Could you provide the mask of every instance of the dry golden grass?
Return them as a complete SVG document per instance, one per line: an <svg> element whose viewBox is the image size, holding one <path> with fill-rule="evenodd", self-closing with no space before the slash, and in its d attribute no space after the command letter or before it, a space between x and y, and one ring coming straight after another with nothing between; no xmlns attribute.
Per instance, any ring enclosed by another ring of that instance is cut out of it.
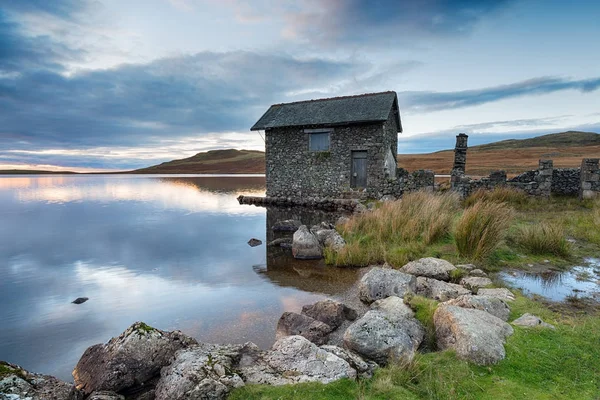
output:
<svg viewBox="0 0 600 400"><path fill-rule="evenodd" d="M506 186L499 186L491 190L480 189L468 196L464 201L464 206L468 207L473 205L479 201L485 201L503 203L507 203L511 205L522 205L529 201L529 197L525 192Z"/></svg>

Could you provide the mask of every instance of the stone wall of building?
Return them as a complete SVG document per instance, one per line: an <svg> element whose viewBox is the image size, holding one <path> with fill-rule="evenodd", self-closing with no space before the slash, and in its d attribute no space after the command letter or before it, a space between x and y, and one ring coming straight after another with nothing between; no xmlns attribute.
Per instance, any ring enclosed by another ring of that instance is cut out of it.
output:
<svg viewBox="0 0 600 400"><path fill-rule="evenodd" d="M344 197L344 193L351 192L351 177L352 151L367 151L367 186L363 193L355 193L357 197L365 196L373 198L382 197L384 184L389 178L385 177L386 155L391 150L395 158L397 151L397 125L392 113L385 123L334 127L330 135L330 149L326 152L313 152L309 150L309 135L301 128L284 128L268 130L265 132L267 196L280 197L295 197L299 198L311 196L322 197Z"/></svg>
<svg viewBox="0 0 600 400"><path fill-rule="evenodd" d="M579 199L591 199L600 196L600 159L583 159L581 166L580 182Z"/></svg>
<svg viewBox="0 0 600 400"><path fill-rule="evenodd" d="M557 168L553 170L551 193L555 195L575 196L579 194L580 180L580 168Z"/></svg>
<svg viewBox="0 0 600 400"><path fill-rule="evenodd" d="M430 170L418 170L411 173L402 168L398 168L396 174L396 178L387 180L384 184L382 195L386 198L400 198L405 193L422 190L432 191L434 190L435 178L434 172Z"/></svg>

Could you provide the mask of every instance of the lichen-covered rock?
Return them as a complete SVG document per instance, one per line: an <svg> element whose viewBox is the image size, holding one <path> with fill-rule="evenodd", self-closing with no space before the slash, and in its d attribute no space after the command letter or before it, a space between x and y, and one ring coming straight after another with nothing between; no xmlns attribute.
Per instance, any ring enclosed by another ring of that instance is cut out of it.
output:
<svg viewBox="0 0 600 400"><path fill-rule="evenodd" d="M504 345L506 338L514 332L509 324L486 312L476 309L470 309L449 305L440 305L434 313L434 322L438 347L443 350L449 348L455 350L458 357L472 362L479 365L488 365L497 363L505 357Z"/></svg>
<svg viewBox="0 0 600 400"><path fill-rule="evenodd" d="M161 368L169 364L176 351L197 344L196 340L186 336L179 331L167 332L153 328L141 322L136 322L118 337L112 339L106 344L98 344L90 347L86 350L73 371L76 387L86 394L101 390L118 392L143 385L159 374Z"/></svg>
<svg viewBox="0 0 600 400"><path fill-rule="evenodd" d="M509 289L505 288L480 288L476 294L483 296L488 296L498 298L505 301L515 301L515 296Z"/></svg>
<svg viewBox="0 0 600 400"><path fill-rule="evenodd" d="M355 379L357 375L356 370L353 369L348 362L335 355L320 348L301 336L290 336L279 340L274 344L271 352L268 352L265 358L266 363L276 372L290 381L295 383L300 382L316 382L327 383L344 378Z"/></svg>
<svg viewBox="0 0 600 400"><path fill-rule="evenodd" d="M83 400L84 395L71 384L61 381L54 377L40 374L32 373L23 369L19 366L2 361L0 361L0 399L15 400Z"/></svg>
<svg viewBox="0 0 600 400"><path fill-rule="evenodd" d="M295 232L302 225L300 221L296 220L284 220L280 221L276 221L274 225L272 226L272 230L276 232Z"/></svg>
<svg viewBox="0 0 600 400"><path fill-rule="evenodd" d="M365 315L350 325L343 336L344 346L356 352L365 358L376 362L381 365L385 365L391 361L408 360L412 359L424 336L424 330L420 323L414 318L412 310L403 304L402 299L394 296L375 303L373 309L369 310Z"/></svg>
<svg viewBox="0 0 600 400"><path fill-rule="evenodd" d="M320 301L311 305L305 305L302 309L302 314L329 325L332 329L336 329L346 320L355 320L357 317L357 312L344 304L333 300L326 300Z"/></svg>
<svg viewBox="0 0 600 400"><path fill-rule="evenodd" d="M479 269L474 269L469 272L469 276L476 277L486 277L488 276L483 270Z"/></svg>
<svg viewBox="0 0 600 400"><path fill-rule="evenodd" d="M516 319L511 323L514 325L524 327L534 327L554 329L556 328L554 326L545 322L540 318L534 315L529 313L525 313L520 317Z"/></svg>
<svg viewBox="0 0 600 400"><path fill-rule="evenodd" d="M191 399L224 400L232 389L244 386L243 380L232 368L242 346L198 344L199 345L178 351L173 362L162 370L160 379L156 387L155 400L186 400Z"/></svg>
<svg viewBox="0 0 600 400"><path fill-rule="evenodd" d="M86 400L125 400L124 396L111 391L96 391L91 394Z"/></svg>
<svg viewBox="0 0 600 400"><path fill-rule="evenodd" d="M473 264L459 264L461 265L456 265L457 268L468 272L478 268Z"/></svg>
<svg viewBox="0 0 600 400"><path fill-rule="evenodd" d="M322 258L322 248L316 236L304 225L302 225L294 232L292 244L292 255L297 259L318 259Z"/></svg>
<svg viewBox="0 0 600 400"><path fill-rule="evenodd" d="M400 270L403 272L418 276L422 276L439 280L446 281L450 280L450 275L452 271L456 270L456 267L452 264L445 260L431 257L423 258L418 260L412 261L405 265Z"/></svg>
<svg viewBox="0 0 600 400"><path fill-rule="evenodd" d="M439 301L446 301L450 299L456 298L462 295L469 294L472 292L460 285L446 282L430 278L422 277L418 277L416 281L416 293L421 296L427 297Z"/></svg>
<svg viewBox="0 0 600 400"><path fill-rule="evenodd" d="M320 348L337 356L342 359L348 362L352 368L356 370L359 376L363 378L371 378L374 372L378 367L377 363L371 361L365 360L357 354L348 349L347 349L332 345L324 345Z"/></svg>
<svg viewBox="0 0 600 400"><path fill-rule="evenodd" d="M499 318L504 321L508 320L510 312L510 308L505 301L495 297L487 296L466 294L468 295L463 295L445 302L444 305L453 305L465 308L479 309L480 310L485 311Z"/></svg>
<svg viewBox="0 0 600 400"><path fill-rule="evenodd" d="M403 297L406 293L414 293L416 289L416 278L412 275L401 272L393 269L378 267L374 267L369 272L364 275L359 283L359 297L363 302L368 303L391 296Z"/></svg>
<svg viewBox="0 0 600 400"><path fill-rule="evenodd" d="M285 312L279 319L276 330L276 339L278 340L288 336L299 335L318 345L326 344L328 335L333 329L331 326L308 316L291 312Z"/></svg>
<svg viewBox="0 0 600 400"><path fill-rule="evenodd" d="M475 293L478 293L478 289L493 285L491 279L484 277L469 276L461 279L460 283L461 285Z"/></svg>

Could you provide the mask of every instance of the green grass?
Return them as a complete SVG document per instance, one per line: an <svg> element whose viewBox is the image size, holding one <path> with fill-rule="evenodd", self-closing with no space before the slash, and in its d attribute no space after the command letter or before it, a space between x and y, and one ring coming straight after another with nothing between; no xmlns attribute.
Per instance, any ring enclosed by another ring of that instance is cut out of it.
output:
<svg viewBox="0 0 600 400"><path fill-rule="evenodd" d="M388 399L572 399L576 400L599 399L600 391L600 317L596 315L561 316L535 301L519 295L511 305L511 320L527 312L535 313L547 322L556 326L557 330L529 329L515 327L515 332L508 340L506 346L506 358L497 365L482 367L458 360L451 351L419 353L410 364L392 365L378 370L372 379L357 381L343 380L328 385L308 384L274 387L266 386L251 386L235 390L230 399ZM434 302L416 297L408 300L416 309L417 318L424 321L430 318Z"/></svg>
<svg viewBox="0 0 600 400"><path fill-rule="evenodd" d="M540 223L520 226L514 238L515 243L527 252L540 255L552 255L567 258L571 256L571 247L569 242L567 241L565 229L561 224L554 222L542 222Z"/></svg>
<svg viewBox="0 0 600 400"><path fill-rule="evenodd" d="M404 302L415 312L415 317L423 326L425 330L425 337L421 346L422 351L436 351L435 332L435 327L433 321L433 315L438 305L437 301L420 296L409 294L404 298Z"/></svg>

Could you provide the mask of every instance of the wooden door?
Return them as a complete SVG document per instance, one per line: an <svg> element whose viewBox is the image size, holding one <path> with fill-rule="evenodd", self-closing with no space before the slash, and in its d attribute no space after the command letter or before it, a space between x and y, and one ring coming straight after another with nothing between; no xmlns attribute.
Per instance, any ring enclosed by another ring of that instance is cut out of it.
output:
<svg viewBox="0 0 600 400"><path fill-rule="evenodd" d="M352 160L351 183L351 188L365 188L367 185L367 151L352 151Z"/></svg>

